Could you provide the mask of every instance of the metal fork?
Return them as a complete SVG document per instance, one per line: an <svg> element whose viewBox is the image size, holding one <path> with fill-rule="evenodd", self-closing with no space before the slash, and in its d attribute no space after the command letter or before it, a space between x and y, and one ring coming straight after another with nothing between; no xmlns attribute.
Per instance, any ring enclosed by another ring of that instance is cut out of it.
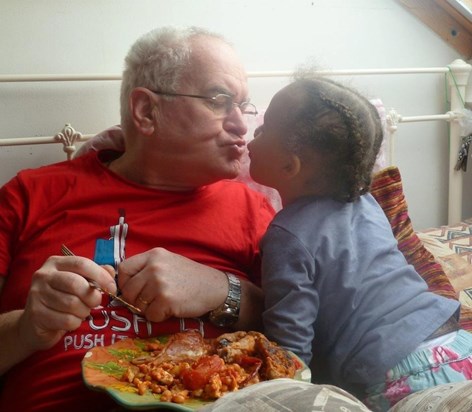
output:
<svg viewBox="0 0 472 412"><path fill-rule="evenodd" d="M125 305L131 312L138 313L138 314L142 313L141 309L129 303L120 297L99 286L95 281L91 281L87 279L91 287L95 288L96 289L110 297L110 298L115 299L119 301ZM74 254L68 247L63 244L61 246L61 251L64 256L74 256Z"/></svg>

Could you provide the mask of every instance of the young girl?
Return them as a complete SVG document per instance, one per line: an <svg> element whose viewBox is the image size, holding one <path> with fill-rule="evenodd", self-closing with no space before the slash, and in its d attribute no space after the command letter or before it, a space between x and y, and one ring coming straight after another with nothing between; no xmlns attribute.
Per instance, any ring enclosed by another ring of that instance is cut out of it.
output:
<svg viewBox="0 0 472 412"><path fill-rule="evenodd" d="M429 292L426 284L400 252L388 221L383 211L369 192L373 167L382 139L381 125L376 109L358 93L326 78L309 77L305 75L297 79L274 96L264 117L264 124L255 132L255 139L248 144L251 176L256 182L278 189L284 208L276 215L262 241L263 265L263 286L266 302L263 318L266 335L296 353L308 364L312 359L312 342L321 359L327 363L330 377L334 383L360 396L371 409L383 412L409 394L438 384L472 379L472 334L460 329L457 323L460 303Z"/></svg>

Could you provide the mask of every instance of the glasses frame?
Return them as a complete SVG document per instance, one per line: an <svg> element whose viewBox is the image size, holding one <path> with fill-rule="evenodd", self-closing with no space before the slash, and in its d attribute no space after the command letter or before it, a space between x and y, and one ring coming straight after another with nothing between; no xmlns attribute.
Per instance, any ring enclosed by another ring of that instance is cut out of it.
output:
<svg viewBox="0 0 472 412"><path fill-rule="evenodd" d="M255 105L249 101L245 101L240 103L239 104L233 101L233 97L227 94L223 93L219 93L214 96L207 96L190 94L186 94L166 92L159 91L148 89L150 91L155 94L160 95L175 97L187 97L201 99L209 101L213 103L213 104L217 104L217 100L219 96L224 96L224 97L228 103L225 104L226 115L229 115L234 108L239 108L242 114L248 115L257 116L258 112ZM241 107L248 106L254 108L253 112L248 112Z"/></svg>

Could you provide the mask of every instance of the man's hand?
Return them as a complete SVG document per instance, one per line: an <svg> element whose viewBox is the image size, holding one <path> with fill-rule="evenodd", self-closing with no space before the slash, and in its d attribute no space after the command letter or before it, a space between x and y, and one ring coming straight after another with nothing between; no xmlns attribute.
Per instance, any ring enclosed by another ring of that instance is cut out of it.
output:
<svg viewBox="0 0 472 412"><path fill-rule="evenodd" d="M222 272L191 260L162 248L155 248L129 258L120 264L118 268L118 282L124 298L142 310L148 320L159 322L173 316L178 317L195 317L202 316L225 301L228 290L228 283L226 277Z"/></svg>

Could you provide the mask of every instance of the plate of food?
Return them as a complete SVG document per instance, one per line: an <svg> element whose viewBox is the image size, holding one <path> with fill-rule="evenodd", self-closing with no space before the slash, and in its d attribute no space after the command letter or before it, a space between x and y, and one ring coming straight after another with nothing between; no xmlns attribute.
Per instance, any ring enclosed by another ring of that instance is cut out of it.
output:
<svg viewBox="0 0 472 412"><path fill-rule="evenodd" d="M279 378L291 378L302 381L310 382L311 376L309 368L295 355L270 341L261 333L252 331L227 333L213 339L205 339L197 330L188 330L184 332L147 339L126 339L109 346L96 347L87 352L82 362L82 373L86 385L93 390L106 391L119 405L133 410L162 409L191 412L218 399L226 394L263 381Z"/></svg>

